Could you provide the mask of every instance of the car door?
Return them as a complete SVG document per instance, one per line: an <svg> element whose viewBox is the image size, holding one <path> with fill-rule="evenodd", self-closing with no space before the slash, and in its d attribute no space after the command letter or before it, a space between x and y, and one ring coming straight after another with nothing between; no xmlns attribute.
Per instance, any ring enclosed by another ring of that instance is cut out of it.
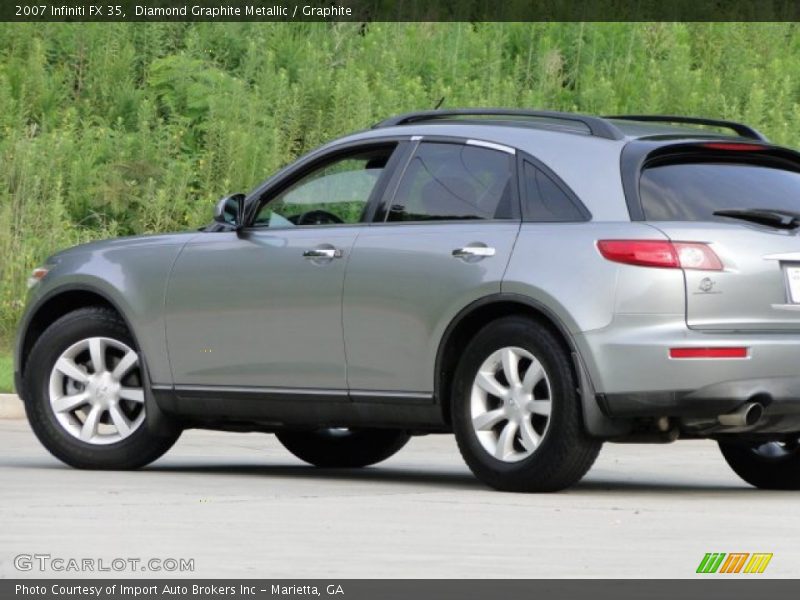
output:
<svg viewBox="0 0 800 600"><path fill-rule="evenodd" d="M211 232L197 236L184 249L174 265L166 297L166 329L170 360L175 386L244 388L251 394L254 387L275 390L306 390L313 394L337 393L347 398L341 314L342 288L346 262L372 197L379 188L396 143L365 146L327 154L268 188L256 201L249 225L241 231Z"/></svg>
<svg viewBox="0 0 800 600"><path fill-rule="evenodd" d="M520 225L514 149L472 140L426 139L419 143L385 203L373 224L361 231L350 255L344 288L343 317L349 386L353 400L389 402L427 402L432 398L435 358L444 329L460 310L477 299L500 291L501 283Z"/></svg>

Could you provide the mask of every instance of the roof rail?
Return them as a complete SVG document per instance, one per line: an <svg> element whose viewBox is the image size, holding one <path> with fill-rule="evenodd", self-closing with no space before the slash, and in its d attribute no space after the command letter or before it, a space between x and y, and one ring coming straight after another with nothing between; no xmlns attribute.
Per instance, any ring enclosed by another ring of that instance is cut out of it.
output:
<svg viewBox="0 0 800 600"><path fill-rule="evenodd" d="M413 112L389 118L374 125L372 129L411 124L417 122L465 116L486 116L536 118L548 119L580 124L586 127L592 136L615 140L623 139L624 135L617 127L600 117L553 111L494 108L476 108L468 109L432 110Z"/></svg>
<svg viewBox="0 0 800 600"><path fill-rule="evenodd" d="M634 121L700 125L715 126L732 130L741 137L767 142L768 140L765 136L755 129L745 124L731 121L713 119L667 115L616 115L602 117L606 119L629 120Z"/></svg>

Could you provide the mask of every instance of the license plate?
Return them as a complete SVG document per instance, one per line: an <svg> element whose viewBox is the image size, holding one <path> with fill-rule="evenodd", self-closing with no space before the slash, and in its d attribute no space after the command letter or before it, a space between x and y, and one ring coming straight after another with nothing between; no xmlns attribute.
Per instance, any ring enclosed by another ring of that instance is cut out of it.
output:
<svg viewBox="0 0 800 600"><path fill-rule="evenodd" d="M800 303L800 266L787 266L785 269L791 303Z"/></svg>

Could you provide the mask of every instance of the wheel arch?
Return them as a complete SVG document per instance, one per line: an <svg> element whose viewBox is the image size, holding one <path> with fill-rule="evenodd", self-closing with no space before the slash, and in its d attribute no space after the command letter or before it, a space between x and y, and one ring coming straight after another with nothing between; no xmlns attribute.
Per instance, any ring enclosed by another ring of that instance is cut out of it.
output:
<svg viewBox="0 0 800 600"><path fill-rule="evenodd" d="M38 300L29 313L20 332L17 361L17 369L20 375L24 372L27 359L35 343L49 326L63 316L78 309L91 306L102 306L114 311L124 322L137 347L141 347L137 338L136 332L129 319L119 305L104 292L94 287L85 285L66 285L54 289Z"/></svg>
<svg viewBox="0 0 800 600"><path fill-rule="evenodd" d="M477 300L462 309L450 322L441 338L436 357L434 381L434 395L440 406L445 423L451 426L451 395L453 378L462 347L487 323L506 316L519 315L530 319L551 331L567 353L572 357L572 371L578 384L583 407L584 425L590 433L604 437L614 435L619 427L602 413L595 399L594 389L579 350L566 325L549 307L529 297L517 294L500 292Z"/></svg>

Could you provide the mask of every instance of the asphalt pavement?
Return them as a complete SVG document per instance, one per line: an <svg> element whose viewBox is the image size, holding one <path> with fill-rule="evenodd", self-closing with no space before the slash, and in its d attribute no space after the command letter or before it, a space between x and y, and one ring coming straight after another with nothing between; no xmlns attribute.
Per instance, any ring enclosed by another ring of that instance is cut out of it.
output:
<svg viewBox="0 0 800 600"><path fill-rule="evenodd" d="M663 445L606 445L593 469L579 485L565 492L547 495L524 495L494 492L479 484L463 464L451 435L414 438L399 454L378 466L357 470L318 470L290 456L271 435L188 431L165 457L139 472L88 472L65 467L43 450L24 420L0 420L0 577L113 576L116 572L37 571L17 571L15 556L45 554L54 559L90 559L107 568L116 559L192 559L194 572L134 573L143 576L306 578L388 578L691 577L706 552L767 552L775 554L763 577L796 577L800 575L800 493L757 491L738 479L727 467L713 442L695 441Z"/></svg>

